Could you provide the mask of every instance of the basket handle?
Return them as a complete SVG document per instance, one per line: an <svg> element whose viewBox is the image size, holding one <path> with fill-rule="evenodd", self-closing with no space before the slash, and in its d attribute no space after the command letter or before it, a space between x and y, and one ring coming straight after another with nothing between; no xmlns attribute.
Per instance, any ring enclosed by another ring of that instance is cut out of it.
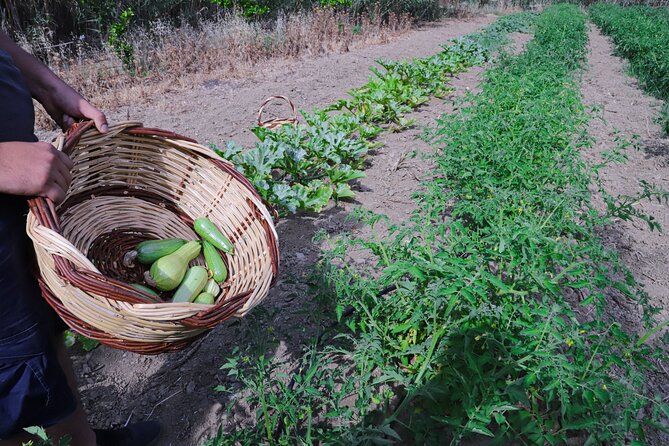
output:
<svg viewBox="0 0 669 446"><path fill-rule="evenodd" d="M264 128L273 129L282 125L287 124L296 124L298 120L296 107L290 99L284 96L278 95L274 96L271 96L266 99L261 106L258 112L258 118L257 125ZM282 100L286 102L290 105L293 116L289 118L276 118L263 121L262 117L265 107L271 102L278 99Z"/></svg>

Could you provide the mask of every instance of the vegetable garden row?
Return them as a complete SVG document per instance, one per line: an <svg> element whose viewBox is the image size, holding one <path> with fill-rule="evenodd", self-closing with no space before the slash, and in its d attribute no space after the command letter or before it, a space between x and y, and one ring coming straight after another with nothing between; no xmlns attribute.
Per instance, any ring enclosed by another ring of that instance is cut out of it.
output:
<svg viewBox="0 0 669 446"><path fill-rule="evenodd" d="M668 413L660 398L645 394L644 376L653 357L666 358L666 352L646 342L658 328L646 296L613 253L605 251L595 234L616 212L615 202L603 217L593 209L588 188L598 173L581 162L578 151L589 143L583 132L588 116L580 101L575 75L585 59L585 17L575 6L550 7L537 21L534 40L523 55L503 58L487 75L482 92L457 114L443 118L431 134L438 169L421 194L419 209L413 219L390 229L390 235L368 239L350 237L335 241L319 267L325 288L335 292L322 296L342 321L336 336L325 348L316 342L308 348L294 377L276 374L277 363L241 352L224 366L244 385L247 398L257 410L257 426L213 438L209 444L301 443L352 444L400 440L416 443L440 443L445 428L454 443L471 433L552 445L587 431L587 443L621 442L631 434L643 442L646 426L657 426ZM287 211L320 209L331 198L350 197L347 180L362 177L360 160L384 125L407 126L401 115L433 95L444 95L444 77L485 60L500 32L527 27L532 15L504 19L482 34L463 39L436 56L411 63L382 63L386 70L347 100L305 116L310 126L288 127L273 133L258 130L261 142L247 153L231 144L227 151L262 190L270 190L269 199ZM643 305L648 334L640 338L610 318L606 292L612 288ZM367 249L377 263L366 270L348 263L348 249ZM359 213L361 220L373 228L386 223L384 217ZM649 407L651 416L639 420L639 410ZM328 148L343 148L339 153L322 153Z"/></svg>
<svg viewBox="0 0 669 446"><path fill-rule="evenodd" d="M414 124L404 118L404 114L427 102L431 96L443 97L451 91L447 83L449 77L486 61L492 53L509 41L506 33L526 30L534 17L533 13L521 13L501 18L481 32L459 39L432 57L405 62L378 61L383 69L374 69L369 84L350 92L351 97L324 108L301 113L307 125L285 126L274 131L259 127L253 129L259 140L253 148L244 148L230 141L224 150L216 148L223 157L232 161L239 170L249 178L259 192L283 214L299 211L319 211L333 199L352 198L354 194L348 182L363 177L364 157L370 149L380 147L374 139L383 129L397 131Z"/></svg>
<svg viewBox="0 0 669 446"><path fill-rule="evenodd" d="M642 6L631 7L627 8L611 4L601 4L591 7L591 13L592 19L602 30L606 34L611 36L621 56L629 60L632 73L639 78L643 86L652 94L666 101L661 118L665 131L669 133L669 86L669 11L665 8L654 8Z"/></svg>
<svg viewBox="0 0 669 446"><path fill-rule="evenodd" d="M234 352L223 367L238 384L216 388L244 401L255 415L255 424L220 433L206 445L243 444L445 444L456 444L473 433L495 438L500 443L516 439L525 444L563 444L571 439L580 444L643 444L649 428L665 429L669 411L661 396L651 394L645 380L654 359L668 359L665 347L649 340L665 326L656 320L658 310L614 253L604 248L596 233L616 217L630 218L635 213L601 189L609 207L604 215L592 206L590 186L600 184L597 173L603 164L592 167L582 162L579 151L592 143L585 131L589 116L580 100L578 76L586 60L587 28L585 14L575 5L557 5L538 16L526 13L502 18L481 33L460 39L433 57L407 62L384 62L367 85L351 92L351 98L303 115L308 125L287 126L273 132L255 129L260 141L249 151L231 143L224 151L283 214L303 210L319 211L331 200L353 196L348 181L362 177L363 159L380 131L401 129L411 124L402 115L433 97L448 94L447 77L488 60L506 41L506 32L534 29L534 38L524 53L514 57L502 54L485 76L480 94L468 97L467 105L454 114L442 117L426 137L434 147L436 170L416 197L418 208L411 220L392 226L385 217L360 210L355 216L372 230L369 238L352 235L331 239L314 276L314 292L324 313L338 319L307 346L293 374L279 373L280 365L252 346ZM643 309L645 333L637 335L616 321L609 305L612 292L634 301ZM633 59L639 48L628 48L635 70L654 91L664 91L662 69ZM614 36L627 13L607 5L593 8L593 18ZM662 32L645 35L648 46L662 55ZM367 252L367 267L351 261L350 252ZM633 11L637 19L653 16L647 9ZM647 197L666 198L665 194L649 187ZM622 42L632 31L624 30L615 39Z"/></svg>

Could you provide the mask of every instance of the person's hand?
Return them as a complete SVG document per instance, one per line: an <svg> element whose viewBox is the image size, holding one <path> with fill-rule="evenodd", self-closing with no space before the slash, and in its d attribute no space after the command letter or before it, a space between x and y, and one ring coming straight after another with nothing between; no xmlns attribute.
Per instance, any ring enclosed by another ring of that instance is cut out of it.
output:
<svg viewBox="0 0 669 446"><path fill-rule="evenodd" d="M105 133L108 129L106 118L103 112L96 108L70 87L61 81L55 89L39 99L45 109L58 125L64 130L66 130L75 123L76 119L92 119L95 123L96 128L102 133Z"/></svg>
<svg viewBox="0 0 669 446"><path fill-rule="evenodd" d="M15 64L20 70L33 97L42 104L48 113L63 130L67 130L78 119L92 119L95 123L97 129L102 133L107 132L107 124L105 116L101 111L92 105L61 79L45 65L33 56L22 49L5 34L0 30L0 48L7 52L12 58Z"/></svg>
<svg viewBox="0 0 669 446"><path fill-rule="evenodd" d="M57 204L63 201L72 178L70 171L73 166L72 161L63 153L59 151L49 143L39 142L30 143L26 142L6 142L0 144L0 193L15 195L47 197Z"/></svg>

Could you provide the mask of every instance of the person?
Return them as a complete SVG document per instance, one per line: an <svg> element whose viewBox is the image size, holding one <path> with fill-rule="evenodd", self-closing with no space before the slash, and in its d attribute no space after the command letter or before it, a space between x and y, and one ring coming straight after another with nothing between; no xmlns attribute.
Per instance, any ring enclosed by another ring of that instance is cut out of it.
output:
<svg viewBox="0 0 669 446"><path fill-rule="evenodd" d="M78 396L72 364L64 345L62 333L64 325L42 298L34 272L34 259L31 243L25 232L27 197L38 196L47 197L57 204L64 200L71 178L72 161L49 143L38 141L34 133L34 111L32 98L36 99L62 128L66 129L78 119L92 119L99 132L109 131L105 115L59 78L45 65L19 47L5 34L0 31L0 446L21 444L32 438L23 428L42 425L55 443L66 434L71 436L71 446L146 446L156 441L161 426L155 422L145 422L114 430L94 430L90 426Z"/></svg>

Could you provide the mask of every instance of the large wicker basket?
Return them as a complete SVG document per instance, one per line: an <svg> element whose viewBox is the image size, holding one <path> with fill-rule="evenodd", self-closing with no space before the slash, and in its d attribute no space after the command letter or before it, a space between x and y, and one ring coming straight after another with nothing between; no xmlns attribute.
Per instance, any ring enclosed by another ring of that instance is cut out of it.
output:
<svg viewBox="0 0 669 446"><path fill-rule="evenodd" d="M249 181L210 149L176 133L142 127L141 123L129 122L110 127L108 134L99 134L90 122L80 124L58 140L57 145L74 161L73 180L65 200L58 208L45 198L31 199L26 231L34 243L40 270L40 285L45 298L67 324L77 332L111 346L144 354L152 354L181 349L219 323L233 316L242 316L264 299L277 275L279 258L277 236L270 213ZM132 287L130 283L141 282L145 268L140 265L130 268L123 265L123 255L145 239L172 238L196 239L192 224L194 219L201 216L209 217L235 245L235 254L224 258L230 274L214 306L189 303L153 303L146 294Z"/></svg>

